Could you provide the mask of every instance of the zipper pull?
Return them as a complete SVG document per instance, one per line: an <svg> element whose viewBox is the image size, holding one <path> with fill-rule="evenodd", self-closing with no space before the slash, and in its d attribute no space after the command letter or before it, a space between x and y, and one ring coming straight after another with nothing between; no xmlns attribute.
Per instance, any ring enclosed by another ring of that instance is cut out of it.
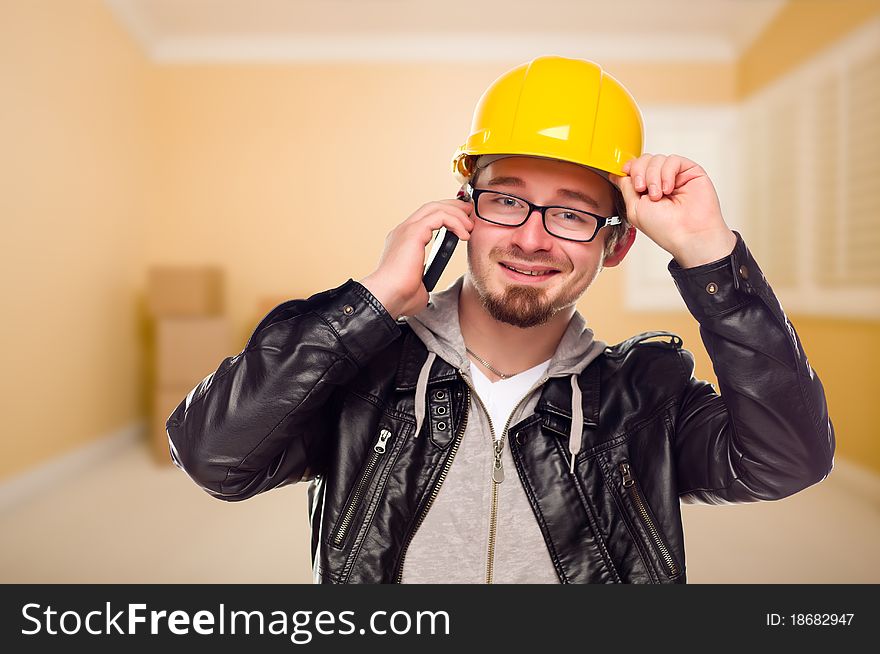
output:
<svg viewBox="0 0 880 654"><path fill-rule="evenodd" d="M621 470L623 478L623 483L624 487L629 487L633 485L634 481L632 477L630 468L629 463L625 462L621 462L619 466Z"/></svg>
<svg viewBox="0 0 880 654"><path fill-rule="evenodd" d="M503 441L499 440L495 442L494 449L494 458L492 476L493 482L501 484L504 480L504 471L501 459L501 455L503 450Z"/></svg>
<svg viewBox="0 0 880 654"><path fill-rule="evenodd" d="M380 431L378 440L374 447L374 451L381 454L385 452L385 447L388 440L391 436L391 432L387 429L384 428Z"/></svg>

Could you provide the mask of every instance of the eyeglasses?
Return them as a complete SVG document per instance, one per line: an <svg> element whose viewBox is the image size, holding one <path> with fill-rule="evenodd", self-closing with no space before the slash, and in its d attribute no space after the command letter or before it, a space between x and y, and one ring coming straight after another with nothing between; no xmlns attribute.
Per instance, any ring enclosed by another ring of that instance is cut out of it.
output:
<svg viewBox="0 0 880 654"><path fill-rule="evenodd" d="M473 200L476 215L486 222L509 227L518 227L524 224L536 209L541 213L543 225L547 232L557 238L578 242L588 242L593 240L601 228L613 225L621 225L619 216L602 216L583 210L557 206L542 206L534 204L520 197L487 189L475 189L468 183L465 188Z"/></svg>

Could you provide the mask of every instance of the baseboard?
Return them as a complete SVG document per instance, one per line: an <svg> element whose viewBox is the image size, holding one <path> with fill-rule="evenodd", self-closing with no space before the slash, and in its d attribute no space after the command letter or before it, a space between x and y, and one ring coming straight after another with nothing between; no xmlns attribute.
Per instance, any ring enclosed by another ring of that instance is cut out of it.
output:
<svg viewBox="0 0 880 654"><path fill-rule="evenodd" d="M143 441L146 429L146 421L139 420L95 441L10 478L0 483L0 513L15 506L104 461L125 449Z"/></svg>
<svg viewBox="0 0 880 654"><path fill-rule="evenodd" d="M880 476L877 472L851 460L835 456L833 468L826 481L835 483L871 502L880 504Z"/></svg>

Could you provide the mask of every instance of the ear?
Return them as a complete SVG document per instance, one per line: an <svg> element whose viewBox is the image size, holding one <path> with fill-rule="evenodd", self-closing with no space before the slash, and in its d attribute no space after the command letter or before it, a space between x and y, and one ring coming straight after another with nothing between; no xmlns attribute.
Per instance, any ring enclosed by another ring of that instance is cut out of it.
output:
<svg viewBox="0 0 880 654"><path fill-rule="evenodd" d="M603 264L604 267L610 267L617 266L623 259L633 244L636 236L637 228L630 226L623 237L619 240L610 254L605 257Z"/></svg>

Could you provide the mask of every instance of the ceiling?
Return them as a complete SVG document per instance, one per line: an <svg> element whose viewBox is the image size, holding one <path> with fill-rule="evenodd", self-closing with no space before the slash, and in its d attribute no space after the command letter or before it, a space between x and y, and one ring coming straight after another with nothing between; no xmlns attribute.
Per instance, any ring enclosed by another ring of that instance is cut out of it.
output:
<svg viewBox="0 0 880 654"><path fill-rule="evenodd" d="M610 58L621 60L689 60L734 61L781 9L787 0L561 0L210 0L105 0L106 4L155 61L438 60L483 60L519 58L548 54Z"/></svg>

